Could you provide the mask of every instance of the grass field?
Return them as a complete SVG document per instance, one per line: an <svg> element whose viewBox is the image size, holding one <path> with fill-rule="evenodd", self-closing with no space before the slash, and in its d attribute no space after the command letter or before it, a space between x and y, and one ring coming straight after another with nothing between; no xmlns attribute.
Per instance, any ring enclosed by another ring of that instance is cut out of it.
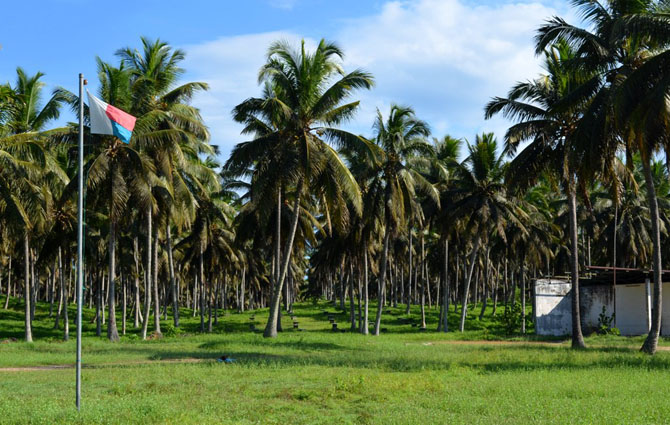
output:
<svg viewBox="0 0 670 425"><path fill-rule="evenodd" d="M335 314L339 326L346 328L346 314L338 312L331 304L298 304L294 311L302 331L288 329L273 341L249 330L251 322L261 329L268 312L231 313L221 316L213 334L198 335L199 320L183 310L183 331L175 332L164 322L168 335L161 340L140 341L134 330L115 345L93 335L92 312L86 311L86 335L83 342L83 408L79 414L74 407L74 369L20 370L10 371L5 368L73 364L75 341L61 342L61 331L56 331L44 305L38 307L34 324L35 343L11 342L0 344L0 410L0 423L139 423L305 424L576 423L650 423L670 423L670 399L667 388L670 381L670 352L661 351L654 358L636 352L643 339L599 336L586 338L591 349L575 352L559 341L539 342L532 336L504 336L499 321L488 318L481 322L472 317L465 333L438 334L434 331L438 310L428 309L429 332L420 332L406 322L403 309L393 309L382 319L387 332L378 337L331 332L325 311ZM22 315L19 304L12 304L9 311L0 310L0 340L22 337ZM237 359L233 364L216 363L215 359L224 354ZM285 316L284 327L292 328L290 318ZM453 312L451 327L456 327L457 317ZM481 340L503 340L499 343L482 343ZM412 311L412 318L418 319L418 311Z"/></svg>

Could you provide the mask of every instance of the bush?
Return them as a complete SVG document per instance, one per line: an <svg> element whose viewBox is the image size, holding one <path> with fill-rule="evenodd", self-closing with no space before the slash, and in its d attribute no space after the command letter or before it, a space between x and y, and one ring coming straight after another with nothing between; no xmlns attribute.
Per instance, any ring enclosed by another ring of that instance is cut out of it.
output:
<svg viewBox="0 0 670 425"><path fill-rule="evenodd" d="M505 330L505 334L512 334L519 333L521 329L521 316L522 310L521 303L513 302L512 305L505 309L504 313L501 317L501 321ZM526 329L528 330L532 322L531 318L527 310L526 319Z"/></svg>
<svg viewBox="0 0 670 425"><path fill-rule="evenodd" d="M163 325L162 334L165 337L173 337L177 336L182 332L180 328L176 328L171 324L165 324L167 325Z"/></svg>
<svg viewBox="0 0 670 425"><path fill-rule="evenodd" d="M606 306L603 305L601 313L599 315L598 322L598 326L596 332L602 335L620 335L620 332L618 328L612 327L615 318L615 314L612 314L612 316L608 316L606 313Z"/></svg>

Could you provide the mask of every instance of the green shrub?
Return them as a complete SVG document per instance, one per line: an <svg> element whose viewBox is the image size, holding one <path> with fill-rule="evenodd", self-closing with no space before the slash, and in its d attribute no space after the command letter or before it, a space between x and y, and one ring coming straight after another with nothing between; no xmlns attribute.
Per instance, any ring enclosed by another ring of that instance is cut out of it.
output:
<svg viewBox="0 0 670 425"><path fill-rule="evenodd" d="M178 336L182 332L180 328L176 328L171 324L165 324L167 325L163 325L163 328L162 333L163 337L173 337Z"/></svg>
<svg viewBox="0 0 670 425"><path fill-rule="evenodd" d="M515 301L506 309L500 319L503 325L506 334L515 334L521 331L522 312L522 308L521 304ZM532 324L531 318L527 311L526 318L526 329L528 330Z"/></svg>
<svg viewBox="0 0 670 425"><path fill-rule="evenodd" d="M620 335L620 332L618 328L612 327L615 318L615 314L612 314L612 316L608 316L606 313L606 306L603 305L601 313L599 315L598 322L598 326L596 331L598 334L605 335L611 334L612 335Z"/></svg>

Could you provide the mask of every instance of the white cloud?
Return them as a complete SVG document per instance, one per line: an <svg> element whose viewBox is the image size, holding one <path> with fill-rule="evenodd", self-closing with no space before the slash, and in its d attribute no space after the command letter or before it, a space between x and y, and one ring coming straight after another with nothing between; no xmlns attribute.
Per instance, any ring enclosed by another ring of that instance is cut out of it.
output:
<svg viewBox="0 0 670 425"><path fill-rule="evenodd" d="M533 78L541 70L533 49L533 32L544 20L559 12L539 2L509 3L475 6L460 0L419 0L412 2L393 1L385 3L378 14L343 22L336 33L323 36L339 43L345 51L345 67L350 70L360 66L375 75L377 85L372 91L358 93L362 109L350 127L353 131L369 133L376 107L385 112L392 102L414 106L419 117L430 122L436 136L445 134L472 139L477 132L494 130L500 138L508 125L501 119L483 121L483 108L490 97L505 94L516 81ZM244 138L238 134L240 127L230 119L230 110L242 100L259 93L256 78L258 70L264 61L267 47L273 40L286 39L297 43L301 36L288 32L273 32L224 38L193 46L186 46L188 77L209 82L212 90L196 100L211 128L214 142L221 144L224 159L232 146ZM279 0L272 3L294 3Z"/></svg>
<svg viewBox="0 0 670 425"><path fill-rule="evenodd" d="M288 32L270 32L258 34L225 37L201 44L183 47L188 52L184 66L188 71L187 80L202 81L209 84L211 90L197 95L194 105L200 108L202 115L212 134L212 143L220 145L223 159L227 158L229 150L237 143L245 139L240 134L241 126L232 120L231 113L233 108L247 98L258 95L259 89L257 82L258 71L265 61L266 52L270 44L277 40L286 40L292 43L298 43L301 37Z"/></svg>

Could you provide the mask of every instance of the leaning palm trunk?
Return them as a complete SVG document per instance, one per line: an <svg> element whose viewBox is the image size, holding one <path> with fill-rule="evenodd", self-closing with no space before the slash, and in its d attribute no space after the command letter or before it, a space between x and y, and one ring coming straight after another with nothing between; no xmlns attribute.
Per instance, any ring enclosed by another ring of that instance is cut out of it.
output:
<svg viewBox="0 0 670 425"><path fill-rule="evenodd" d="M26 342L33 342L32 336L31 321L30 284L30 242L27 230L25 230L24 238L25 278L24 292L25 302L25 338Z"/></svg>
<svg viewBox="0 0 670 425"><path fill-rule="evenodd" d="M467 301L469 294L470 285L474 271L476 255L478 250L481 239L480 233L478 231L475 241L471 255L470 262L470 269L466 280L464 284L462 303L460 324L459 328L460 332L464 331L465 320L467 312Z"/></svg>
<svg viewBox="0 0 670 425"><path fill-rule="evenodd" d="M568 203L570 219L570 243L571 255L570 259L572 287L572 348L584 348L585 346L581 327L580 304L578 250L577 206L576 205L576 191L574 178L574 174L571 171L567 188Z"/></svg>
<svg viewBox="0 0 670 425"><path fill-rule="evenodd" d="M651 327L648 335L641 349L645 353L652 354L656 353L661 324L662 294L661 269L662 261L661 252L660 219L657 196L650 165L649 159L643 159L643 165L649 205L650 209L653 250L653 277L654 281L653 302Z"/></svg>
<svg viewBox="0 0 670 425"><path fill-rule="evenodd" d="M375 326L374 325L373 335L378 336L380 331L380 326L385 290L385 279L388 256L389 244L391 233L388 223L385 232L383 249L380 268L380 272L378 300L378 308L376 313Z"/></svg>
<svg viewBox="0 0 670 425"><path fill-rule="evenodd" d="M289 237L287 239L282 262L281 272L279 278L275 283L272 294L268 321L264 333L264 337L277 337L277 332L278 314L279 312L282 287L287 274L288 268L291 258L291 253L300 213L300 203L303 181L302 176L297 184L296 195L294 205L293 214Z"/></svg>
<svg viewBox="0 0 670 425"><path fill-rule="evenodd" d="M141 335L142 339L146 339L150 313L151 299L151 293L152 287L151 283L152 261L152 210L150 206L147 212L147 266L145 272L145 295L144 316L142 322L142 326Z"/></svg>
<svg viewBox="0 0 670 425"><path fill-rule="evenodd" d="M171 291L172 295L173 317L174 326L179 328L179 309L177 287L175 277L173 255L172 248L171 231L169 221L169 214L166 223L166 237L168 260L169 265L170 283Z"/></svg>
<svg viewBox="0 0 670 425"><path fill-rule="evenodd" d="M108 243L109 257L109 270L108 293L108 315L107 336L110 341L115 342L120 340L116 323L115 306L115 288L116 284L115 265L115 220L110 218L110 230Z"/></svg>

